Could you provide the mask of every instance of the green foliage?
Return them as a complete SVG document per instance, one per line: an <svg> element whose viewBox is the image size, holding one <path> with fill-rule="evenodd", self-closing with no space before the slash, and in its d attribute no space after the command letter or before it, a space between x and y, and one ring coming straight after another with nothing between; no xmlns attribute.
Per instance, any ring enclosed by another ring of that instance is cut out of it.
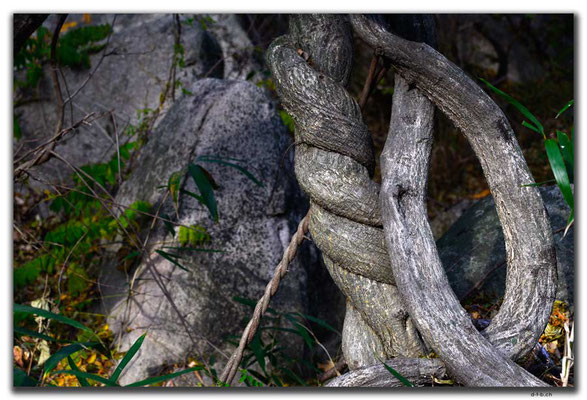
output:
<svg viewBox="0 0 587 400"><path fill-rule="evenodd" d="M288 129L288 130L292 135L295 131L295 125L293 119L286 111L280 109L279 114L284 124Z"/></svg>
<svg viewBox="0 0 587 400"><path fill-rule="evenodd" d="M67 324L87 332L94 336L98 341L84 342L79 341L60 348L45 362L41 376L43 380L50 375L67 374L76 376L81 386L91 386L90 381L101 383L107 386L120 386L117 381L124 369L135 356L140 348L146 336L146 333L139 337L127 352L109 378L80 370L71 357L75 353L92 348L96 348L111 359L113 355L106 349L100 339L88 328L82 324L66 317L33 307L15 304L14 312L38 315ZM165 375L153 377L126 385L128 387L146 386L165 381L189 372L204 369L203 365ZM33 378L19 368L14 367L14 386L41 386L39 380ZM63 359L67 359L70 369L53 371ZM18 331L15 326L15 332L18 336Z"/></svg>
<svg viewBox="0 0 587 400"><path fill-rule="evenodd" d="M18 119L18 117L15 113L13 116L13 137L18 140L19 139L22 137L22 132Z"/></svg>
<svg viewBox="0 0 587 400"><path fill-rule="evenodd" d="M15 87L36 87L42 75L43 64L50 58L50 49L51 35L47 28L41 26L32 37L27 40L22 48L14 58L14 68L17 70L25 70L25 81L15 80Z"/></svg>
<svg viewBox="0 0 587 400"><path fill-rule="evenodd" d="M57 48L56 58L59 65L75 68L90 68L89 56L103 49L103 45L96 45L112 33L112 27L108 24L96 26L86 26L71 29L64 34L60 35ZM28 39L23 47L14 58L14 67L16 71L25 70L24 80L15 80L15 87L28 88L36 87L43 74L43 66L49 61L51 52L50 48L52 35L47 28L41 26L32 37Z"/></svg>
<svg viewBox="0 0 587 400"><path fill-rule="evenodd" d="M180 226L178 234L178 239L182 247L183 246L193 246L195 247L200 245L205 244L210 242L210 235L204 227L197 225L190 225L190 227Z"/></svg>
<svg viewBox="0 0 587 400"><path fill-rule="evenodd" d="M564 132L556 130L556 139L548 138L543 126L537 118L522 104L506 93L498 89L485 80L481 79L490 89L505 99L526 117L531 122L523 121L522 125L543 136L546 154L556 182L563 196L571 211L568 220L565 234L574 221L574 199L571 184L574 178L574 148L572 140ZM574 104L574 100L571 100L558 112L555 118L557 118Z"/></svg>
<svg viewBox="0 0 587 400"><path fill-rule="evenodd" d="M68 66L74 68L82 68L86 69L90 67L90 62L89 55L101 51L105 45L97 45L96 43L101 41L108 37L112 32L112 27L108 24L93 26L86 26L72 29L61 35L59 39L59 44L57 48L57 59L60 65Z"/></svg>
<svg viewBox="0 0 587 400"><path fill-rule="evenodd" d="M47 200L51 201L50 210L61 214L62 221L51 228L44 236L44 251L39 252L34 258L21 264L15 263L13 279L15 287L19 289L36 282L42 272L53 274L56 265L66 267L64 276L67 280L68 293L75 296L86 290L91 280L87 270L99 264L101 257L100 245L103 240L111 240L124 229L138 230L144 213L149 212L151 207L149 203L138 201L132 204L116 219L104 209L102 202L107 201L106 197L96 198L91 189L99 193L98 185L105 187L115 186L118 174L118 160L116 154L109 162L87 165L79 168L86 174L74 175L75 188L65 194L59 195L47 192ZM130 156L136 144L131 142L120 146L121 167Z"/></svg>
<svg viewBox="0 0 587 400"><path fill-rule="evenodd" d="M321 372L315 365L304 359L292 357L286 352L286 348L281 344L292 339L283 335L293 335L301 338L310 351L317 346L322 347L312 330L310 322L320 327L340 335L340 333L323 320L297 312L281 312L269 307L262 318L260 326L250 343L246 347L244 355L240 365L241 369L241 375L240 382L244 382L248 386L284 386L293 385L308 386L308 382L302 377L302 366L317 374ZM232 300L245 305L254 308L257 302L236 296ZM230 337L228 342L238 347L238 337ZM256 363L260 371L253 369Z"/></svg>

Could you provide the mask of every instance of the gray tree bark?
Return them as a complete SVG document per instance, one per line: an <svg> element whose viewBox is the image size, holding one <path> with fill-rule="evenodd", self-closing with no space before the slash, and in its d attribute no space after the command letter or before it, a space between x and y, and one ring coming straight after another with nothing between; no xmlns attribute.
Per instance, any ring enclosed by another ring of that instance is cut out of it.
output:
<svg viewBox="0 0 587 400"><path fill-rule="evenodd" d="M378 186L371 179L375 163L371 139L357 103L344 88L348 80L352 65L352 39L348 17L341 15L304 15L291 17L290 34L275 40L268 50L267 59L279 94L285 107L294 120L296 129L296 148L295 167L298 181L311 200L310 231L313 239L322 250L324 261L336 283L347 297L348 305L343 332L343 353L351 369L376 363L380 360L398 356L416 357L423 352L424 346L402 305L395 286L386 254L378 204Z"/></svg>
<svg viewBox="0 0 587 400"><path fill-rule="evenodd" d="M434 385L436 379L441 379L446 375L446 370L443 363L438 359L412 358L397 358L385 361L385 363L396 371L409 381L415 386L429 386ZM329 381L326 386L331 387L394 387L401 388L406 386L400 380L393 375L381 363L376 365L361 368L340 376Z"/></svg>
<svg viewBox="0 0 587 400"><path fill-rule="evenodd" d="M460 383L477 386L524 386L544 384L508 359L522 357L535 345L547 322L554 299L556 280L556 263L551 229L538 189L520 187L533 181L512 131L502 112L481 89L460 70L429 46L404 40L392 35L375 22L364 17L352 16L353 27L371 46L381 48L403 77L397 76L389 135L381 158L382 170L381 206L387 246L394 275L403 299L420 333L445 362L450 372ZM461 129L477 153L496 201L499 216L503 226L508 254L508 275L505 299L500 311L485 333L488 341L478 333L452 291L441 264L426 215L426 186L432 137L433 105L418 89L436 103Z"/></svg>
<svg viewBox="0 0 587 400"><path fill-rule="evenodd" d="M347 311L343 332L343 351L352 371L392 357L418 357L425 349L418 328L427 342L442 356L450 373L463 384L497 386L531 386L544 384L510 361L524 355L534 344L545 325L554 299L555 275L554 250L550 226L538 191L520 186L533 181L507 120L487 95L461 71L427 45L399 39L365 17L352 16L352 23L357 33L373 47L383 51L403 78L398 77L392 125L399 129L398 134L390 133L393 142L407 142L387 152L395 157L388 168L395 172L382 197L383 215L388 236L384 237L381 214L378 204L379 188L371 179L374 165L372 144L358 106L345 90L352 63L352 45L347 17L339 15L305 15L291 17L290 34L275 40L268 50L267 59L279 94L286 109L293 117L296 128L296 176L311 200L310 231L334 280L347 297ZM426 217L425 196L429 151L432 143L431 128L432 105L418 89L450 117L463 131L477 153L495 198L507 242L509 271L505 303L484 338L475 329L451 290L437 255ZM409 114L413 107L424 114ZM463 363L472 360L474 368ZM446 328L457 326L456 333Z"/></svg>
<svg viewBox="0 0 587 400"><path fill-rule="evenodd" d="M27 40L34 32L45 21L49 14L14 14L13 19L13 55L16 55L22 48Z"/></svg>

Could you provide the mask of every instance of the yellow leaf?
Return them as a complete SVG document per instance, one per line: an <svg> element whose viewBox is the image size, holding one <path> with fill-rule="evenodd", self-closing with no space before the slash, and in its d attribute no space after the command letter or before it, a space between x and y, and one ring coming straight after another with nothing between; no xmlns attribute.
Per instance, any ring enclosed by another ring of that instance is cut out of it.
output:
<svg viewBox="0 0 587 400"><path fill-rule="evenodd" d="M71 28L77 26L78 23L75 21L70 21L72 22L68 22L64 23L60 31L60 33L64 33L65 32Z"/></svg>
<svg viewBox="0 0 587 400"><path fill-rule="evenodd" d="M490 194L490 190L488 189L486 189L478 193L472 195L471 198L474 199L480 199L485 197Z"/></svg>
<svg viewBox="0 0 587 400"><path fill-rule="evenodd" d="M82 18L83 22L87 24L91 23L91 14L84 13Z"/></svg>
<svg viewBox="0 0 587 400"><path fill-rule="evenodd" d="M87 363L91 364L95 362L96 360L96 353L94 353L90 355L87 360Z"/></svg>

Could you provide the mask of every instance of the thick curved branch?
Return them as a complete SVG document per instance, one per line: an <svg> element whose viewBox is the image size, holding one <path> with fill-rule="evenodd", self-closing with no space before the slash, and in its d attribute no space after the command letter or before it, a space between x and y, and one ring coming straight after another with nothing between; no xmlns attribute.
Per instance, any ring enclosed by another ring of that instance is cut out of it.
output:
<svg viewBox="0 0 587 400"><path fill-rule="evenodd" d="M426 186L433 132L433 104L415 89L411 89L401 77L396 76L390 131L381 159L382 176L381 205L385 236L390 254L392 269L403 299L420 333L446 364L451 376L466 386L540 386L541 382L498 351L476 330L467 314L452 291L436 249L435 242L426 215Z"/></svg>
<svg viewBox="0 0 587 400"><path fill-rule="evenodd" d="M347 311L343 333L343 352L350 369L377 362L374 354L383 359L399 355L416 356L422 353L424 347L400 301L391 277L391 269L386 261L386 254L378 206L378 186L370 180L375 164L372 142L358 104L345 89L352 66L352 42L348 17L340 15L300 15L290 19L290 34L275 40L267 51L267 63L272 72L277 91L284 105L296 123L296 175L301 186L309 195L313 210L309 229L315 242L323 252L324 260L338 286L348 296Z"/></svg>
<svg viewBox="0 0 587 400"><path fill-rule="evenodd" d="M537 188L524 185L534 182L512 130L504 114L484 91L461 70L428 45L405 40L391 34L367 17L355 15L350 18L355 32L371 46L381 49L410 87L416 87L450 118L459 127L470 143L479 160L496 203L496 207L504 232L508 262L508 271L504 301L499 311L484 335L507 357L517 360L529 352L537 341L547 323L554 299L556 284L556 260L552 232L545 208ZM409 203L421 193L395 187L388 181L385 198L394 194L402 212L401 202ZM422 216L426 210L419 210Z"/></svg>

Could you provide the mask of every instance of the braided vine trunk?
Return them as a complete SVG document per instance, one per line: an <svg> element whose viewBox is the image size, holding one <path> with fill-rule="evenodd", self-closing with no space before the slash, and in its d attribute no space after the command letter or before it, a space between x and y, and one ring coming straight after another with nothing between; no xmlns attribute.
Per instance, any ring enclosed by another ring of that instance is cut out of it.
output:
<svg viewBox="0 0 587 400"><path fill-rule="evenodd" d="M295 122L296 144L295 168L298 181L311 200L310 232L314 241L322 251L324 262L335 282L347 298L347 310L343 331L343 352L350 368L354 369L397 356L416 357L422 354L424 346L400 299L393 278L385 244L379 207L379 188L371 179L375 163L372 142L358 105L345 89L349 79L353 60L352 39L348 17L340 15L301 15L290 19L290 33L274 41L266 53L280 99Z"/></svg>
<svg viewBox="0 0 587 400"><path fill-rule="evenodd" d="M347 310L343 332L343 352L355 378L363 375L358 369L392 357L418 357L425 349L420 334L445 362L447 371L462 384L476 386L540 386L545 384L513 363L528 352L536 342L548 319L554 298L556 279L554 246L549 222L537 189L521 186L533 181L511 129L503 114L487 95L459 69L426 44L407 41L389 33L382 18L350 17L356 33L371 46L384 54L398 72L388 142L381 161L384 180L381 196L383 220L379 206L379 186L371 180L374 165L372 144L358 106L345 90L352 63L352 48L348 20L345 16L306 15L291 18L289 35L277 39L268 50L267 57L279 95L296 124L296 175L301 186L311 199L310 231L317 246L322 250L325 264L334 280L347 297ZM464 133L478 156L495 199L504 231L508 256L508 273L505 299L500 311L483 336L476 331L451 290L439 260L426 216L425 199L428 163L432 141L432 102L447 114ZM415 18L412 25L423 34L415 40L430 42L425 19ZM400 31L407 27L397 24Z"/></svg>

